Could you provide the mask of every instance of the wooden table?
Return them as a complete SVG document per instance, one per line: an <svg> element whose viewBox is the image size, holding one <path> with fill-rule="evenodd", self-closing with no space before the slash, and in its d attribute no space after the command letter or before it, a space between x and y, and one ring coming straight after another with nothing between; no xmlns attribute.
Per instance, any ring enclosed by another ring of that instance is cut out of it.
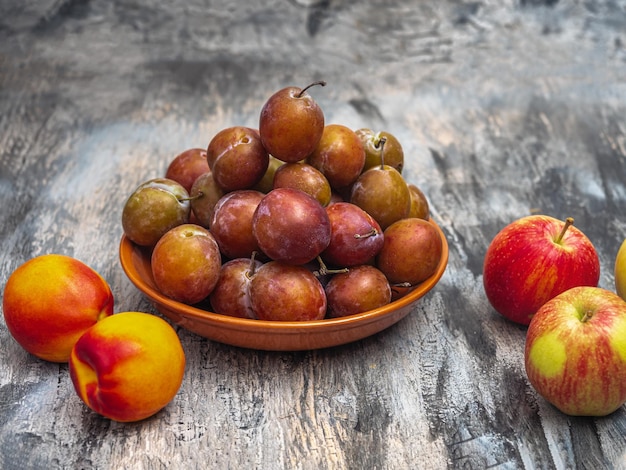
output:
<svg viewBox="0 0 626 470"><path fill-rule="evenodd" d="M20 349L0 320L0 468L58 469L257 468L261 469L542 468L626 468L626 408L602 419L568 418L539 397L526 379L523 364L524 328L504 320L488 304L482 286L482 260L490 240L508 222L534 212L573 219L596 245L602 265L600 286L613 290L613 262L626 232L626 6L623 1L568 2L564 1L460 2L273 0L259 3L240 1L101 2L4 0L0 8L0 281L30 257L53 252L75 256L101 273L113 287L117 310L155 311L127 279L118 262L121 208L131 191L144 180L163 175L170 160L185 148L205 147L214 133L230 125L256 126L261 105L278 88L324 79L329 86L312 92L324 110L327 122L389 130L401 140L407 155L405 177L428 194L434 218L444 230L450 246L449 267L438 285L399 324L363 341L325 350L279 353L233 348L177 329L188 359L185 380L177 397L155 417L135 424L114 423L88 410L74 393L66 366L40 361Z"/></svg>

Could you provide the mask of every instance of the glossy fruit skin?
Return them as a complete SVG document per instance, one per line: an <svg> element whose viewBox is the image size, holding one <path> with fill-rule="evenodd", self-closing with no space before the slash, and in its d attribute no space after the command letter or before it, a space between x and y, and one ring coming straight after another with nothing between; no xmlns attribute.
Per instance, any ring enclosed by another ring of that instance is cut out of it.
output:
<svg viewBox="0 0 626 470"><path fill-rule="evenodd" d="M396 137L392 134L385 131L375 132L371 129L365 128L357 129L356 133L362 142L365 153L365 159L363 171L365 171L381 164L381 139L385 138L384 149L384 164L388 165L396 169L401 174L404 166L404 152L402 146Z"/></svg>
<svg viewBox="0 0 626 470"><path fill-rule="evenodd" d="M22 264L10 275L4 288L3 299L3 311L5 322L9 331L14 338L25 350L39 358L53 362L67 362L73 345L84 332L99 321L113 314L114 300L112 292L107 282L93 269L77 259L59 254L47 254L35 257Z"/></svg>
<svg viewBox="0 0 626 470"><path fill-rule="evenodd" d="M281 166L286 163L270 155L268 167L265 173L261 179L252 189L259 191L265 194L271 191L274 187L274 180L276 172Z"/></svg>
<svg viewBox="0 0 626 470"><path fill-rule="evenodd" d="M365 153L362 142L353 130L345 126L337 124L330 124L325 126L320 140L314 151L307 158L307 163L319 170L327 179L331 187L335 189L346 188L356 181L363 169L365 158Z"/></svg>
<svg viewBox="0 0 626 470"><path fill-rule="evenodd" d="M598 255L591 241L578 229L574 226L569 227L560 243L555 242L564 227L565 222L546 215L531 215L517 220L504 227L492 240L486 252L483 264L483 284L487 298L495 310L505 317L519 324L528 325L536 311L546 302L560 293L577 286L597 286L600 274L600 265Z"/></svg>
<svg viewBox="0 0 626 470"><path fill-rule="evenodd" d="M307 92L301 93L301 88L295 87L286 87L273 94L263 106L260 113L259 130L262 143L269 153L276 158L285 162L296 162L304 159L313 152L322 135L324 127L324 115L320 107Z"/></svg>
<svg viewBox="0 0 626 470"><path fill-rule="evenodd" d="M621 245L616 256L615 262L614 273L616 292L621 298L626 300L626 240L624 240Z"/></svg>
<svg viewBox="0 0 626 470"><path fill-rule="evenodd" d="M343 202L337 202L325 208L331 223L331 238L328 247L322 252L321 256L324 262L335 267L350 267L372 262L382 248L384 241L383 231L378 223L366 212L354 204Z"/></svg>
<svg viewBox="0 0 626 470"><path fill-rule="evenodd" d="M258 130L243 126L234 126L220 130L211 140L207 149L207 160L216 182L225 192L251 188L260 181L268 168L269 160L269 155L262 143Z"/></svg>
<svg viewBox="0 0 626 470"><path fill-rule="evenodd" d="M408 217L411 205L411 198L408 186L399 172L386 164L384 167L374 167L362 173L351 188L350 202L360 207L371 215L379 224L383 230L398 220Z"/></svg>
<svg viewBox="0 0 626 470"><path fill-rule="evenodd" d="M125 203L122 214L122 224L124 232L129 239L140 246L154 246L161 237L169 230L174 227L188 222L191 209L188 193L183 186L172 180L165 178L156 178L145 182L138 186Z"/></svg>
<svg viewBox="0 0 626 470"><path fill-rule="evenodd" d="M253 252L261 251L252 230L253 217L258 205L265 195L259 191L249 190L240 190L226 193L216 204L210 227L211 232L217 242L221 252L224 256L231 259L238 258L250 258Z"/></svg>
<svg viewBox="0 0 626 470"><path fill-rule="evenodd" d="M413 217L420 218L426 220L430 220L430 210L428 201L424 193L416 186L410 183L408 186L410 192L411 198L411 204L409 213L407 217Z"/></svg>
<svg viewBox="0 0 626 470"><path fill-rule="evenodd" d="M325 288L327 299L328 317L333 318L345 316L368 311L381 307L390 303L392 294L390 285L385 275L372 265L362 265L350 268L346 273L335 274L329 281Z"/></svg>
<svg viewBox="0 0 626 470"><path fill-rule="evenodd" d="M538 393L564 413L575 416L606 416L621 407L626 401L626 302L614 293L598 287L582 286L572 288L554 297L541 306L533 317L528 327L524 353L526 373L530 382Z"/></svg>
<svg viewBox="0 0 626 470"><path fill-rule="evenodd" d="M327 302L325 293L321 284L309 270L301 266L291 265L276 261L271 261L258 268L249 285L249 292L251 304L256 316L260 320L285 321L301 321L320 320L324 318L326 314Z"/></svg>
<svg viewBox="0 0 626 470"><path fill-rule="evenodd" d="M376 265L387 277L391 284L409 283L413 287L433 275L442 257L443 244L439 233L431 223L417 218L408 218L397 221L384 231L384 243L376 259Z"/></svg>
<svg viewBox="0 0 626 470"><path fill-rule="evenodd" d="M210 295L210 302L214 312L221 314L242 318L257 319L251 304L249 294L249 285L254 272L263 265L260 261L243 258L237 258L225 262L222 266L220 275L217 283Z"/></svg>
<svg viewBox="0 0 626 470"><path fill-rule="evenodd" d="M330 184L325 176L316 168L306 163L300 162L296 163L285 163L276 170L273 182L273 189L286 187L300 190L314 197L322 206L326 206L330 203L332 193Z"/></svg>
<svg viewBox="0 0 626 470"><path fill-rule="evenodd" d="M86 405L94 411L110 419L121 422L129 422L142 420L153 415L163 408L174 398L182 383L185 366L185 354L176 332L166 321L154 315L138 312L122 312L106 318L85 332L77 342L72 350L69 362L70 376L77 394Z"/></svg>
<svg viewBox="0 0 626 470"><path fill-rule="evenodd" d="M172 229L164 235L154 247L151 258L151 268L155 283L159 291L165 295L177 301L187 304L195 304L207 298L212 291L218 281L222 260L218 245L213 236L208 230L198 225L190 224L185 224Z"/></svg>
<svg viewBox="0 0 626 470"><path fill-rule="evenodd" d="M210 171L199 176L193 184L190 192L191 204L191 209L195 218L197 223L205 228L209 228L214 214L216 204L226 193L217 183L214 179L211 171Z"/></svg>
<svg viewBox="0 0 626 470"><path fill-rule="evenodd" d="M184 151L175 157L170 163L166 171L165 178L173 180L181 184L189 193L195 180L201 175L210 171L207 159L207 153L206 149L197 148L193 148Z"/></svg>
<svg viewBox="0 0 626 470"><path fill-rule="evenodd" d="M262 252L274 260L295 265L304 264L314 259L328 246L331 236L331 230L330 221L324 207L315 199L302 191L290 188L276 188L269 193L260 201L253 218L253 233Z"/></svg>

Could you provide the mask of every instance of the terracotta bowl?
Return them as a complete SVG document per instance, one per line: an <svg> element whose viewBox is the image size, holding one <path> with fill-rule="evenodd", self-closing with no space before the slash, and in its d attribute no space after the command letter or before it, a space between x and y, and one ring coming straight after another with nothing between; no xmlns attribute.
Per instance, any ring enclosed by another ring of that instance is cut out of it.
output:
<svg viewBox="0 0 626 470"><path fill-rule="evenodd" d="M415 307L415 303L435 286L445 271L448 259L448 245L445 237L439 226L431 220L439 232L443 243L442 256L436 271L429 279L411 289L408 293L384 307L341 318L301 322L285 322L244 319L214 313L199 307L177 302L163 295L157 290L152 276L150 262L151 250L137 246L123 235L120 245L120 260L123 269L130 280L153 304L158 311L173 322L199 335L215 341L235 346L261 350L282 351L312 350L340 345L359 340L379 332L393 325L410 313Z"/></svg>

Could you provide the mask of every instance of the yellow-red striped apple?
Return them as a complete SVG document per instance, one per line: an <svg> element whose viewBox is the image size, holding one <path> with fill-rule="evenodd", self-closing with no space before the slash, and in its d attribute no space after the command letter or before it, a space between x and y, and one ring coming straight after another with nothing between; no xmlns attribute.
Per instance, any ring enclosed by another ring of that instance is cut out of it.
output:
<svg viewBox="0 0 626 470"><path fill-rule="evenodd" d="M567 290L545 303L532 318L528 328L525 347L525 366L529 381L541 396L568 415L585 416L605 416L615 411L626 402L626 302L611 291L596 287L582 286Z"/></svg>

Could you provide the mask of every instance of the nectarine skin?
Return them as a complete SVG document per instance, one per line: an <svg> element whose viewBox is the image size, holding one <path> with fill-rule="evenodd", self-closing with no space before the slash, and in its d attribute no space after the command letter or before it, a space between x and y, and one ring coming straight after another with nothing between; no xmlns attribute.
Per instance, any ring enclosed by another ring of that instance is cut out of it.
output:
<svg viewBox="0 0 626 470"><path fill-rule="evenodd" d="M71 380L78 395L89 408L106 417L121 422L139 421L153 415L163 408L174 398L182 383L185 366L185 354L175 330L164 320L154 315L140 312L124 312L109 317L95 325L83 334L73 348L69 362Z"/></svg>
<svg viewBox="0 0 626 470"><path fill-rule="evenodd" d="M67 362L72 348L80 336L94 324L113 313L114 300L112 292L106 281L93 269L75 258L58 254L46 254L31 259L20 266L11 274L5 286L3 301L3 311L6 324L11 334L24 349L39 358L53 362Z"/></svg>

